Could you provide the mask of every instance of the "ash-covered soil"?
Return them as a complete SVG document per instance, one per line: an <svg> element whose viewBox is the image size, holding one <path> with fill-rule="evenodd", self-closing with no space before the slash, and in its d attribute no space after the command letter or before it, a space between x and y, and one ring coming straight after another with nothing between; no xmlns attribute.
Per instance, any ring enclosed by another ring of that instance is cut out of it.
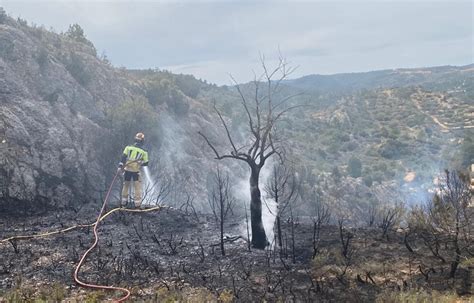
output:
<svg viewBox="0 0 474 303"><path fill-rule="evenodd" d="M472 273L461 267L456 279L447 279L447 267L428 254L422 246L412 241L413 253L409 252L404 243L404 234L391 231L388 239L381 239L379 229L345 229L354 236L351 241L352 255L350 262L342 256L339 229L335 226L323 226L316 256L313 260L313 226L310 221L293 224L285 219L283 226L283 254L270 250L249 250L241 220L226 223L226 233L230 237L225 245L226 255L222 256L219 246L219 228L212 216L187 214L181 210L165 209L145 213L115 212L100 223L99 231L100 241L98 247L90 254L81 270L80 277L90 283L121 286L132 290L131 301L236 302L312 302L317 301L340 302L372 302L388 291L395 292L402 290L423 289L428 291L457 292L463 295L462 300L471 300L469 289L472 285ZM0 243L0 302L31 302L35 300L76 302L113 300L122 294L80 288L73 282L73 273L80 257L93 241L92 227L82 227L63 233L41 238L16 240ZM94 222L99 205L88 205L79 210L53 212L40 216L18 217L0 217L0 240L12 236L36 234ZM294 246L291 230L294 226Z"/></svg>

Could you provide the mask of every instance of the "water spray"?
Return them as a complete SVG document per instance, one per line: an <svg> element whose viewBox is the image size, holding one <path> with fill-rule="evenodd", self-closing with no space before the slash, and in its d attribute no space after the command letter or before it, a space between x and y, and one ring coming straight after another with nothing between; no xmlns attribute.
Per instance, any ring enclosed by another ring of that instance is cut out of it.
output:
<svg viewBox="0 0 474 303"><path fill-rule="evenodd" d="M274 228L276 221L276 216L278 209L277 203L266 194L265 191L261 191L262 209L262 221L267 238L267 241L272 245L274 245ZM234 188L234 194L238 200L243 201L251 201L250 192L250 185L247 177L239 180ZM265 184L270 176L271 170L267 168L272 167L270 163L267 167L267 164L262 170L260 176L260 180L261 184ZM246 235L247 233L247 223L244 219L240 226L240 233ZM250 237L252 236L252 232L249 228Z"/></svg>
<svg viewBox="0 0 474 303"><path fill-rule="evenodd" d="M262 195L262 201L264 205L262 205L262 219L267 238L267 240L270 244L271 249L275 245L274 236L275 238L274 229L276 221L276 217L278 213L278 206L274 199L267 197L267 195Z"/></svg>
<svg viewBox="0 0 474 303"><path fill-rule="evenodd" d="M155 188L157 184L151 175L150 171L148 167L149 166L145 166L144 165L143 170L145 177L145 182L146 196L151 195L151 197L154 197L156 194L156 188ZM147 199L147 201L144 201L144 204L150 204L150 198Z"/></svg>
<svg viewBox="0 0 474 303"><path fill-rule="evenodd" d="M147 166L144 166L143 169L145 174L146 182L146 186L153 186L155 183L151 176L149 169Z"/></svg>

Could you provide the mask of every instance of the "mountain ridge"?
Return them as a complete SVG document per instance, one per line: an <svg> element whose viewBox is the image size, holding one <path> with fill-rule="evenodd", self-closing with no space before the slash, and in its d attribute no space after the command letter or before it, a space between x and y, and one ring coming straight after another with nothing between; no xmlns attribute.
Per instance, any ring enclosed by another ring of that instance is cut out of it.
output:
<svg viewBox="0 0 474 303"><path fill-rule="evenodd" d="M466 72L473 71L474 64L467 64L469 65L455 66L450 65L416 68L404 68L377 70L366 72L340 73L328 75L313 74L304 76L299 78L285 81L290 84L303 89L310 89L315 86L319 86L314 90L323 91L330 89L342 90L344 92L351 92L362 89L370 89L388 87L400 87L411 86L429 83L432 80L427 77L422 77L428 75L431 77L441 77L449 73ZM405 77L399 78L403 73ZM411 76L409 79L407 75Z"/></svg>

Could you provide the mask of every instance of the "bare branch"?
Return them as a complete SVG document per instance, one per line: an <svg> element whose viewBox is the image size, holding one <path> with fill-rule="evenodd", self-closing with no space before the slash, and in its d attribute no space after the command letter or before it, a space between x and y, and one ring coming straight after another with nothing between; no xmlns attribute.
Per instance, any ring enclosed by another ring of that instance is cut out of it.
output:
<svg viewBox="0 0 474 303"><path fill-rule="evenodd" d="M252 134L257 138L257 132L254 127L254 124L253 119L247 104L247 101L240 87L240 86L235 79L231 76L232 81L233 81L240 96L249 121L249 127Z"/></svg>
<svg viewBox="0 0 474 303"><path fill-rule="evenodd" d="M227 136L228 139L233 149L235 154L239 154L238 153L237 149L234 143L231 135L227 125L225 121L220 112L214 104L214 109L218 115L219 118L221 122L225 129Z"/></svg>
<svg viewBox="0 0 474 303"><path fill-rule="evenodd" d="M208 145L213 151L215 155L215 159L219 160L227 158L231 158L240 160L248 162L248 159L237 155L228 154L220 155L217 150L214 146L209 140L202 132L198 131L198 134L203 137L206 142Z"/></svg>

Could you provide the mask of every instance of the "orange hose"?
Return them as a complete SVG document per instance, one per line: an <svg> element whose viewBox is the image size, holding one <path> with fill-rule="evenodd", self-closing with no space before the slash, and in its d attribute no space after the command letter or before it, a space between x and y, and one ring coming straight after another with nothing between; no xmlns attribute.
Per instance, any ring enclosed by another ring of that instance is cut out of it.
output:
<svg viewBox="0 0 474 303"><path fill-rule="evenodd" d="M129 298L131 293L128 289L119 287L111 286L100 285L90 284L82 281L78 278L78 274L80 269L88 254L97 246L98 242L98 237L97 228L99 224L102 214L105 208L113 186L118 175L119 175L119 171L117 171L110 185L102 206L93 229L95 240L92 246L84 253L79 262L75 270L74 274L74 278L75 282L79 284L80 286L85 287L97 289L116 290L124 292L125 294L124 296L114 302L122 302Z"/></svg>

